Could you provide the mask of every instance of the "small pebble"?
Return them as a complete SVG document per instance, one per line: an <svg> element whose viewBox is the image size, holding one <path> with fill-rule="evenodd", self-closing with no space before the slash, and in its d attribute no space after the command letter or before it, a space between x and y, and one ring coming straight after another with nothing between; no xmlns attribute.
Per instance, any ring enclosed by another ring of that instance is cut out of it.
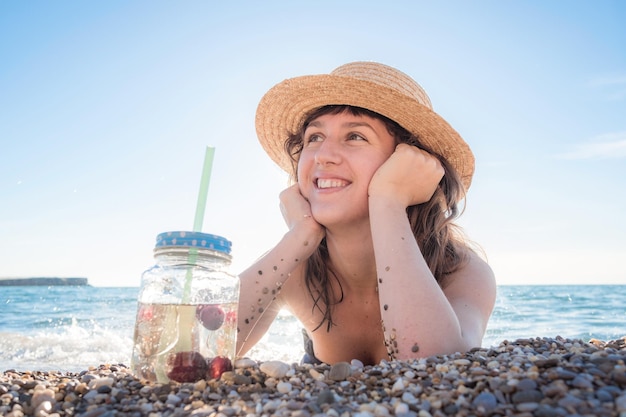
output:
<svg viewBox="0 0 626 417"><path fill-rule="evenodd" d="M356 370L362 369L364 366L363 362L357 359L353 359L350 363L351 364L353 369Z"/></svg>
<svg viewBox="0 0 626 417"><path fill-rule="evenodd" d="M532 412L536 410L539 406L539 403L528 402L526 403L521 403L516 405L516 407L517 411L524 412Z"/></svg>
<svg viewBox="0 0 626 417"><path fill-rule="evenodd" d="M106 386L110 387L112 386L114 382L113 378L108 377L104 377L102 378L96 378L89 381L88 385L89 389L97 389L102 386Z"/></svg>
<svg viewBox="0 0 626 417"><path fill-rule="evenodd" d="M400 392L404 391L405 387L404 383L402 379L403 378L398 378L391 388L391 392Z"/></svg>
<svg viewBox="0 0 626 417"><path fill-rule="evenodd" d="M342 381L349 377L352 373L352 368L350 364L346 362L339 362L331 366L329 374L329 379L336 381Z"/></svg>
<svg viewBox="0 0 626 417"><path fill-rule="evenodd" d="M542 400L544 396L540 391L533 389L521 391L514 393L511 399L514 404L526 403L533 402L538 402Z"/></svg>
<svg viewBox="0 0 626 417"><path fill-rule="evenodd" d="M317 370L314 368L312 368L308 371L312 378L319 381L323 380L325 378L323 373L321 373Z"/></svg>
<svg viewBox="0 0 626 417"><path fill-rule="evenodd" d="M484 415L488 415L492 413L495 408L497 404L497 400L495 396L491 393L487 392L482 392L473 400L472 404L480 414Z"/></svg>
<svg viewBox="0 0 626 417"><path fill-rule="evenodd" d="M251 359L247 358L241 358L234 361L234 368L237 369L252 368L257 366L257 362Z"/></svg>
<svg viewBox="0 0 626 417"><path fill-rule="evenodd" d="M404 392L401 398L403 402L411 405L416 404L418 401L412 393L408 392Z"/></svg>
<svg viewBox="0 0 626 417"><path fill-rule="evenodd" d="M277 391L283 394L287 394L288 393L292 390L292 386L291 383L287 382L282 382L281 380L276 386Z"/></svg>
<svg viewBox="0 0 626 417"><path fill-rule="evenodd" d="M170 394L167 396L166 403L171 405L176 406L182 402L182 399L179 397L173 394Z"/></svg>
<svg viewBox="0 0 626 417"><path fill-rule="evenodd" d="M285 377L290 368L289 365L281 361L268 361L264 362L259 366L260 370L269 376L277 379Z"/></svg>
<svg viewBox="0 0 626 417"><path fill-rule="evenodd" d="M35 408L34 415L36 417L47 417L52 410L52 403L49 401L43 401Z"/></svg>
<svg viewBox="0 0 626 417"><path fill-rule="evenodd" d="M396 404L394 411L396 415L400 415L405 414L409 412L409 406L406 404L401 402Z"/></svg>
<svg viewBox="0 0 626 417"><path fill-rule="evenodd" d="M626 393L625 393L615 399L615 402L616 410L621 413L626 412Z"/></svg>
<svg viewBox="0 0 626 417"><path fill-rule="evenodd" d="M35 390L32 396L31 402L31 406L35 408L44 402L48 402L52 404L56 403L55 394L53 390L49 389L41 389L39 390Z"/></svg>
<svg viewBox="0 0 626 417"><path fill-rule="evenodd" d="M333 392L328 389L323 389L319 394L317 398L317 404L319 405L328 404L332 404L335 402L335 398Z"/></svg>
<svg viewBox="0 0 626 417"><path fill-rule="evenodd" d="M571 381L571 385L577 388L588 389L593 389L593 384L589 379L582 375L578 375Z"/></svg>

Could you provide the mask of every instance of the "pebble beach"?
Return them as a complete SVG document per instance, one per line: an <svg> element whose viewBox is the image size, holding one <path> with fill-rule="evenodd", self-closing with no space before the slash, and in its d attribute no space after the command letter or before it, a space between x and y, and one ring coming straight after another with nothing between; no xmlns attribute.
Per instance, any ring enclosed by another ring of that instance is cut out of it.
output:
<svg viewBox="0 0 626 417"><path fill-rule="evenodd" d="M27 371L5 370L0 376L0 415L12 417L33 416L71 416L94 417L135 416L217 416L363 416L531 416L548 417L571 416L626 416L626 337L611 341L544 338L502 341L498 346L475 349L466 353L431 357L410 361L385 361L373 366L364 366L357 361L327 365L305 365L275 361L260 362L247 358L238 359L232 372L225 372L219 380L203 380L193 383L152 384L133 376L128 367L122 364L105 364L76 373L45 371Z"/></svg>

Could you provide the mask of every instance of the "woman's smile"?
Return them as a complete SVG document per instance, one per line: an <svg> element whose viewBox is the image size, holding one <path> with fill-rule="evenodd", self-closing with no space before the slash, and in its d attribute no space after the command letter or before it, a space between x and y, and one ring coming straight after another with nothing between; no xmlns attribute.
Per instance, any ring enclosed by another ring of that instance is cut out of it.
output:
<svg viewBox="0 0 626 417"><path fill-rule="evenodd" d="M343 188L351 184L347 181L342 179L332 178L317 178L316 183L316 187L321 190L332 189Z"/></svg>

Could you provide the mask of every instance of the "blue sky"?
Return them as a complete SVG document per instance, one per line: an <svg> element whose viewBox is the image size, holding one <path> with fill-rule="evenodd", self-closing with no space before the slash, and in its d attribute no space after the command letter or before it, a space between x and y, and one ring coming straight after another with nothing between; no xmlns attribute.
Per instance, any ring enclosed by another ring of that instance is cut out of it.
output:
<svg viewBox="0 0 626 417"><path fill-rule="evenodd" d="M372 59L398 68L415 78L427 91L437 112L449 121L471 145L478 163L461 226L484 249L500 284L625 283L626 221L626 27L626 3L619 1L489 1L293 2L125 1L111 0L104 2L56 1L0 2L0 277L45 276L86 276L97 286L139 286L141 272L153 264L152 249L158 232L192 229L205 146L216 148L203 231L222 235L234 241L234 272L238 272L275 243L286 230L278 208L278 194L287 184L286 177L264 154L255 136L254 116L257 103L268 88L288 77L327 72L346 62Z"/></svg>

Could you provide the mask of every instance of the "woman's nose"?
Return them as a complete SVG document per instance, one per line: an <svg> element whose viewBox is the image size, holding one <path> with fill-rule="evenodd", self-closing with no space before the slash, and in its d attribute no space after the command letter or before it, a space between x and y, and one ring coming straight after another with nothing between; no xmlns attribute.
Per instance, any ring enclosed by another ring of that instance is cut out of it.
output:
<svg viewBox="0 0 626 417"><path fill-rule="evenodd" d="M316 151L315 156L315 160L316 164L321 165L325 165L330 163L337 164L341 159L341 155L340 150L337 143L331 139L327 138L320 144Z"/></svg>

